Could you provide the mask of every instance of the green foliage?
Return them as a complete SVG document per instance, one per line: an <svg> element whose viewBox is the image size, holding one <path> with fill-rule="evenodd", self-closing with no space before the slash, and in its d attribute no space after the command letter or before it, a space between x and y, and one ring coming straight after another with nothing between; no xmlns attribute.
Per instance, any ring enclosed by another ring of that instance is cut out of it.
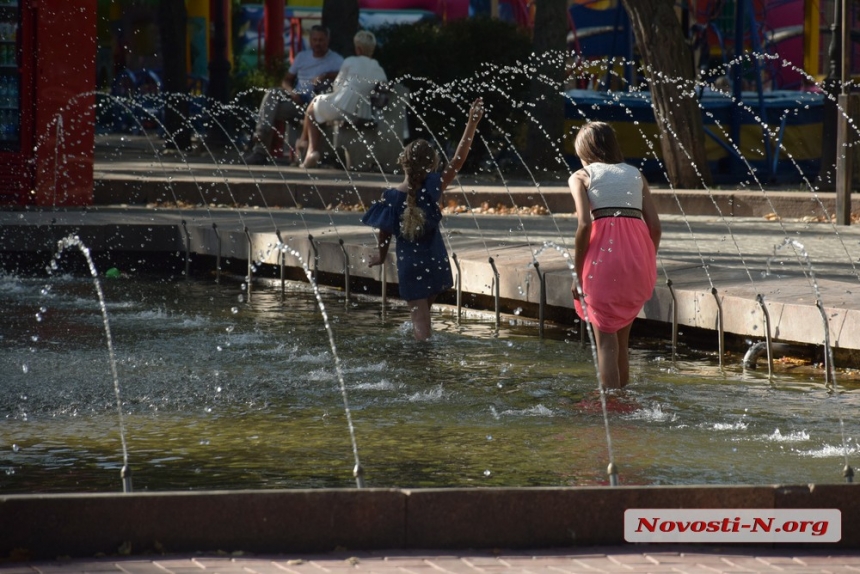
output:
<svg viewBox="0 0 860 574"><path fill-rule="evenodd" d="M463 128L469 103L480 95L496 120L505 120L500 131L498 125L491 131L518 134L523 118L522 110L514 103L528 97L528 75L525 71L532 49L531 39L527 31L506 22L479 17L458 20L444 24L424 20L413 24L387 26L375 31L378 43L375 55L390 79L400 82L408 88L418 116L410 118L413 136L426 138L433 134L444 146L449 147L458 140ZM492 127L485 120L480 131L488 134ZM499 71L507 66L520 72ZM479 156L482 152L476 147L472 154Z"/></svg>
<svg viewBox="0 0 860 574"><path fill-rule="evenodd" d="M438 84L442 84L472 76L487 64L508 65L527 59L531 51L531 40L527 32L507 22L480 17L456 20L443 25L437 22L421 21L414 24L387 26L375 32L379 45L376 56L390 77L413 76L430 80Z"/></svg>
<svg viewBox="0 0 860 574"><path fill-rule="evenodd" d="M264 67L240 65L233 73L231 80L232 98L238 98L238 102L254 109L258 108L266 89L280 86L289 65L287 59L268 67Z"/></svg>

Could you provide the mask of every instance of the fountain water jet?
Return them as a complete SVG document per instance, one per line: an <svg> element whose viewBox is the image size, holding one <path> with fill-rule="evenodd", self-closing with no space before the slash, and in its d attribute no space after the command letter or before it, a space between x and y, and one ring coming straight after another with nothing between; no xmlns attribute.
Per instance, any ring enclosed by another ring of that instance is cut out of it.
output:
<svg viewBox="0 0 860 574"><path fill-rule="evenodd" d="M476 241L483 243L484 249L489 257L493 255L490 251L492 242L498 240L489 238L482 228L485 224L476 217L472 216L480 230L480 238L476 238ZM520 220L518 224L528 239L529 245L531 242L531 238L532 232L521 218L517 218ZM306 230L309 227L305 217L306 212L299 210L298 215L305 223ZM338 240L345 240L345 244L349 241L349 237L346 234L342 235L338 232ZM318 270L322 270L323 268L321 262L317 261L314 266L314 274ZM537 261L536 255L535 255L530 248L530 253L532 261ZM245 223L243 231L251 227L249 223L243 219L243 223ZM539 190L539 194L548 205L546 198L541 190ZM740 241L735 239L736 248L740 248ZM452 236L450 234L446 236L451 245ZM553 214L553 220L558 227L558 222L555 221L555 214ZM269 210L271 217L275 211L270 209ZM563 233L559 230L558 235L563 237ZM691 231L693 230L688 221L687 224ZM707 270L707 265L703 263L703 267ZM713 282L709 280L709 285L713 286ZM541 272L546 273L545 269L540 269ZM277 225L273 225L274 226L277 232ZM690 233L695 237L696 233ZM699 259L703 259L701 255ZM665 265L663 270L666 270ZM464 191L464 196L466 195Z"/></svg>

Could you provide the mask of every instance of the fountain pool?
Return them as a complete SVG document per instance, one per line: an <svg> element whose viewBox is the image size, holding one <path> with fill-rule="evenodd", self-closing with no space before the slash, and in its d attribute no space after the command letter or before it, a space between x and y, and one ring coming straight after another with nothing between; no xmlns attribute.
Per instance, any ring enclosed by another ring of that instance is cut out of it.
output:
<svg viewBox="0 0 860 574"><path fill-rule="evenodd" d="M240 284L119 278L103 282L119 376L129 458L136 491L352 487L353 461L347 424L329 343L313 293L306 284L294 283L282 303L279 288L256 286L252 302L245 302ZM395 305L383 319L377 299L353 299L347 307L338 291L322 291L343 370L367 487L573 486L606 484L607 444L591 352L571 333L559 329L538 340L533 327L507 323L497 333L492 319L434 316L435 337L429 346L412 342L405 307ZM669 346L642 339L632 353L633 384L623 395L612 397L609 430L622 484L649 485L839 483L844 462L839 413L858 404L857 388L843 386L839 395L829 394L820 379L742 371L740 364L721 369L711 356L689 354L672 363ZM117 413L104 328L91 278L56 274L50 277L0 276L0 291L6 304L0 355L0 494L119 491L122 454ZM844 420L849 457L858 452L856 421Z"/></svg>

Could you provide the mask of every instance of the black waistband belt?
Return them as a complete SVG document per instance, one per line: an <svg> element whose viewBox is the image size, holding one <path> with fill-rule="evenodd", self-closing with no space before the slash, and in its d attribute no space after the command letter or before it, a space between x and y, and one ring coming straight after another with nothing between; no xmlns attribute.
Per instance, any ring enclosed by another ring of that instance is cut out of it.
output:
<svg viewBox="0 0 860 574"><path fill-rule="evenodd" d="M591 211L592 219L595 220L607 217L623 217L643 219L642 211L634 208L601 208Z"/></svg>

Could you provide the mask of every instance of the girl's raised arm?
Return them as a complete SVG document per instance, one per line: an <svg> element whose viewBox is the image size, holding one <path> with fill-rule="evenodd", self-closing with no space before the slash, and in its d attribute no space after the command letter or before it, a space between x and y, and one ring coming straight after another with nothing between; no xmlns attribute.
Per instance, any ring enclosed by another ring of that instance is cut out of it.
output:
<svg viewBox="0 0 860 574"><path fill-rule="evenodd" d="M470 108L467 124L462 137L453 155L444 170L441 177L441 190L444 191L455 177L465 162L470 150L478 124L483 116L484 111L482 99L478 98L472 104Z"/></svg>

